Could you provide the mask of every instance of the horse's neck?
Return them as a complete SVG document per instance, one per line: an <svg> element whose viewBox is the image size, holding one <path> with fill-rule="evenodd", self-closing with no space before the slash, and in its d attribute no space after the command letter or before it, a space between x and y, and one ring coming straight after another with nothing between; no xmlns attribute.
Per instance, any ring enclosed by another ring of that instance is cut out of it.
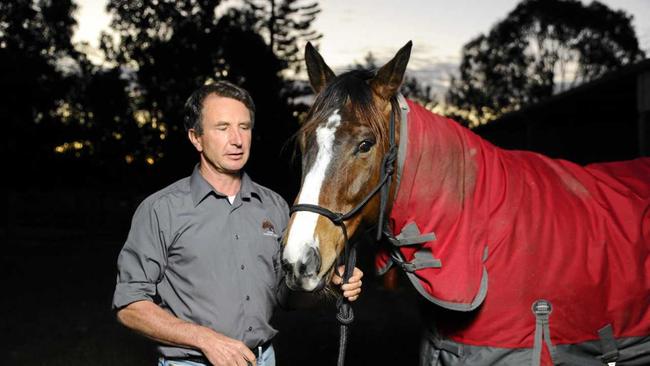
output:
<svg viewBox="0 0 650 366"><path fill-rule="evenodd" d="M441 225L455 225L460 219L477 219L465 217L470 214L474 215L477 207L483 205L479 196L486 189L485 170L486 159L493 151L494 147L454 121L434 114L410 101L408 132L408 162L404 163L400 185L404 191L398 193L398 200L405 201L400 204L411 207L432 208L439 219Z"/></svg>

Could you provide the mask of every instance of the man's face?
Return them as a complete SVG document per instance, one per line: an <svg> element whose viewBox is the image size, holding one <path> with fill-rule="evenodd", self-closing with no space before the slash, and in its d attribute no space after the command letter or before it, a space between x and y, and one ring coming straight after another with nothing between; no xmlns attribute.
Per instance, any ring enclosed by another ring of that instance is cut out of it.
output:
<svg viewBox="0 0 650 366"><path fill-rule="evenodd" d="M252 123L250 119L250 112L244 104L234 99L211 94L204 99L202 111L202 119L203 135L197 135L195 130L190 130L190 139L195 147L201 154L202 163L207 163L221 173L232 174L238 173L243 168L249 157L252 137Z"/></svg>

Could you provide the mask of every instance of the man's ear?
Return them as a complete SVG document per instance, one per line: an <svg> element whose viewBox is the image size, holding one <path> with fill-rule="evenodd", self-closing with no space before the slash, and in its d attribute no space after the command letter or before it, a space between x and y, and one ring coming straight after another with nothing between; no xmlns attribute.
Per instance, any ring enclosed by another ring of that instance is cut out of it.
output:
<svg viewBox="0 0 650 366"><path fill-rule="evenodd" d="M202 142L199 137L200 135L197 134L196 130L192 128L188 130L188 137L190 141L195 148L199 153L203 151Z"/></svg>
<svg viewBox="0 0 650 366"><path fill-rule="evenodd" d="M386 101L396 95L403 81L404 75L410 56L412 46L412 42L410 40L406 45L401 48L394 57L385 65L379 69L375 77L372 78L369 83L374 92L381 98Z"/></svg>
<svg viewBox="0 0 650 366"><path fill-rule="evenodd" d="M309 41L305 48L305 58L306 66L311 86L317 95L330 81L336 77L334 73L325 62L322 57Z"/></svg>

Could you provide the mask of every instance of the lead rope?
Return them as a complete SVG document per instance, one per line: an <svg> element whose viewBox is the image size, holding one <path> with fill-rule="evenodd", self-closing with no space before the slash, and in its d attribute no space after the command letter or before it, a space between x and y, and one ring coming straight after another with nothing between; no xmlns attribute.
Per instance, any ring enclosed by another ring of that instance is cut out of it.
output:
<svg viewBox="0 0 650 366"><path fill-rule="evenodd" d="M350 301L341 296L337 300L337 313L336 318L340 324L340 336L337 366L344 366L350 325L354 319L354 313ZM350 277L356 265L356 241L351 244L346 246L344 252L344 257L347 258L343 275L338 274L343 278L343 284L348 283ZM382 182L380 196L380 209L379 218L377 226L377 234L376 239L380 240L383 232L384 224L384 213L389 192L389 185ZM390 177L393 172L393 164L397 155L397 150L395 146L392 146L385 156L381 169L381 176ZM342 222L341 226L345 242L348 243L348 239L346 227ZM393 136L390 141L394 141Z"/></svg>
<svg viewBox="0 0 650 366"><path fill-rule="evenodd" d="M337 313L336 318L340 325L339 349L337 363L338 366L344 366L346 350L348 341L349 327L354 320L354 313L350 302L345 297L341 296L337 300ZM348 283L356 264L356 243L352 243L351 245L346 245L344 252L344 257L347 258L343 275L339 274L342 278L344 284ZM348 243L348 239L346 227L343 223L342 228L345 242Z"/></svg>
<svg viewBox="0 0 650 366"><path fill-rule="evenodd" d="M395 143L395 126L394 111L391 109L389 139L390 143L388 151L384 155L380 171L382 178L371 192L356 206L345 214L333 212L326 208L317 205L307 204L296 204L290 208L290 214L299 211L310 211L326 217L332 221L336 226L340 226L343 234L345 245L343 255L337 259L337 272L342 260L345 264L344 273L338 275L342 277L342 284L347 284L356 264L356 243L350 243L344 221L352 217L366 205L374 195L380 191L380 205L376 239L380 240L385 228L384 215L390 189L390 179L394 171L394 163L397 157L398 148ZM349 334L349 325L354 321L354 315L352 307L349 301L342 296L337 299L337 313L336 317L340 324L340 338L337 365L344 366L347 345Z"/></svg>

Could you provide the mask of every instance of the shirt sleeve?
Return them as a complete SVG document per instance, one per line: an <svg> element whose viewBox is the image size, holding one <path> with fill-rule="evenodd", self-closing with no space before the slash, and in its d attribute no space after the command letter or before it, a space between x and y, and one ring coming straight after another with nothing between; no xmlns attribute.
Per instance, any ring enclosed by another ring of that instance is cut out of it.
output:
<svg viewBox="0 0 650 366"><path fill-rule="evenodd" d="M276 297L277 303L283 308L288 308L288 300L289 290L285 282L284 273L281 263L283 246L280 244L278 253L275 259L276 277L277 283L276 290L277 288ZM280 218L279 223L280 227L278 232L281 233L279 240L282 241L285 234L289 218L289 207L284 199L280 198L279 201Z"/></svg>
<svg viewBox="0 0 650 366"><path fill-rule="evenodd" d="M160 221L167 215L161 215L155 204L161 201L154 202L149 198L142 203L135 212L127 239L118 257L117 264L117 280L113 299L112 308L116 310L136 301L145 300L154 301L157 292L156 285L162 279L167 262L167 249L164 233L168 231L165 223Z"/></svg>

